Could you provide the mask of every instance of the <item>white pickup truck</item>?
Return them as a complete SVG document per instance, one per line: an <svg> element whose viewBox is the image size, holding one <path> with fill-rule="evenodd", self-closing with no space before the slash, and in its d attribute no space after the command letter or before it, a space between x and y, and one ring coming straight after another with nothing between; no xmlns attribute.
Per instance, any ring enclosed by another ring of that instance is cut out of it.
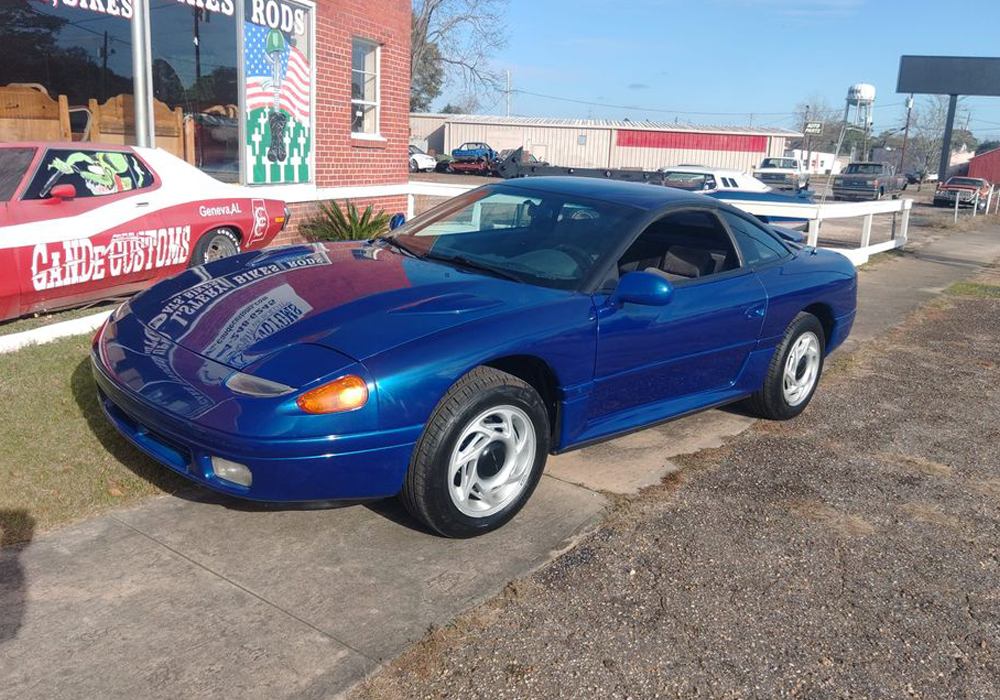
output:
<svg viewBox="0 0 1000 700"><path fill-rule="evenodd" d="M754 176L774 189L795 191L807 189L809 185L809 174L799 159L784 157L770 157L763 160L760 165L754 172Z"/></svg>

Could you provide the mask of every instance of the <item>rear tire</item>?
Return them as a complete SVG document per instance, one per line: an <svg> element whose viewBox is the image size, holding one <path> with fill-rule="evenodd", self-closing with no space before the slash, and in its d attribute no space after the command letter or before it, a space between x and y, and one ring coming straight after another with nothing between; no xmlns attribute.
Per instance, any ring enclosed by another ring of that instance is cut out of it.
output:
<svg viewBox="0 0 1000 700"><path fill-rule="evenodd" d="M809 404L814 394L822 372L826 342L824 329L819 320L811 314L803 312L797 315L789 326L770 363L765 380L760 390L751 396L749 403L753 411L762 417L774 420L788 420L800 414Z"/></svg>
<svg viewBox="0 0 1000 700"><path fill-rule="evenodd" d="M504 525L518 513L535 489L543 471L550 445L550 427L546 407L535 389L518 378L493 368L481 366L471 371L454 384L437 405L415 447L401 493L402 502L413 516L441 535L456 538L465 538L487 533Z"/></svg>
<svg viewBox="0 0 1000 700"><path fill-rule="evenodd" d="M240 242L235 232L228 228L224 227L210 230L201 236L194 249L188 267L194 267L240 253Z"/></svg>

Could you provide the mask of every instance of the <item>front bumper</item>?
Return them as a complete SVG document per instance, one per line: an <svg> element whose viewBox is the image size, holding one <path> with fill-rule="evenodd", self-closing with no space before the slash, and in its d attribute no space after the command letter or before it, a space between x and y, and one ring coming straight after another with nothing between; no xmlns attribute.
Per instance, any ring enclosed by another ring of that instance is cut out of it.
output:
<svg viewBox="0 0 1000 700"><path fill-rule="evenodd" d="M320 438L257 438L220 432L157 408L118 385L103 369L97 356L92 354L92 369L104 413L120 433L135 446L176 473L211 489L241 498L271 502L292 502L371 499L393 496L400 491L414 445L422 427ZM246 465L253 474L252 485L245 487L216 477L211 464L213 455Z"/></svg>
<svg viewBox="0 0 1000 700"><path fill-rule="evenodd" d="M965 205L972 206L975 201L975 192L964 190L960 191L950 190L945 191L939 191L935 193L934 200L934 204L951 204L953 207L958 197L960 206Z"/></svg>
<svg viewBox="0 0 1000 700"><path fill-rule="evenodd" d="M841 187L833 186L833 194L835 199L856 200L874 200L878 199L878 190L873 188L861 188Z"/></svg>

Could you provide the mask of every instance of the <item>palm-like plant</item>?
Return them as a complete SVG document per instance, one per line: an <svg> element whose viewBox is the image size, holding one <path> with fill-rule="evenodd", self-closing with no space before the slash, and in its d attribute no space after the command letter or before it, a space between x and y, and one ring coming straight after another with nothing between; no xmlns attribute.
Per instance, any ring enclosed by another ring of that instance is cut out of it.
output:
<svg viewBox="0 0 1000 700"><path fill-rule="evenodd" d="M316 241L339 241L364 240L376 237L388 231L390 216L383 209L376 213L373 205L368 205L361 214L352 202L346 201L346 214L335 202L321 202L319 213L302 224L300 231L305 238Z"/></svg>

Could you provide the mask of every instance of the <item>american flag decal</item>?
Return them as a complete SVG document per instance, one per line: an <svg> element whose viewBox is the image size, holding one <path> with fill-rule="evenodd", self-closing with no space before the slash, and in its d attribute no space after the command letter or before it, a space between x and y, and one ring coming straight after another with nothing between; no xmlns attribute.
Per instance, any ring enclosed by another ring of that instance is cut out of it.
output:
<svg viewBox="0 0 1000 700"><path fill-rule="evenodd" d="M275 106L275 87L272 83L272 60L265 51L268 27L246 22L244 31L245 43L246 111ZM310 116L310 100L311 70L308 60L298 48L286 44L286 48L275 56L281 64L278 108L283 109L300 122L308 123Z"/></svg>

